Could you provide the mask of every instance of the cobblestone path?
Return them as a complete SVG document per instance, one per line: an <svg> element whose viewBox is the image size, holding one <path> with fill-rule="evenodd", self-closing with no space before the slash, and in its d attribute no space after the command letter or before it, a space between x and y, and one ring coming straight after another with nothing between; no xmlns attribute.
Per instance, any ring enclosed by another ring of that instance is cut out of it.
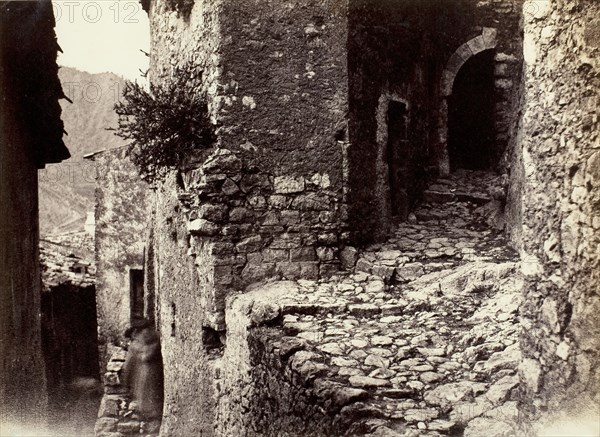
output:
<svg viewBox="0 0 600 437"><path fill-rule="evenodd" d="M382 436L412 435L495 436L516 435L517 412L513 392L518 383L516 367L520 359L517 313L520 302L521 284L516 255L506 244L496 212L502 201L501 181L494 175L464 171L439 180L426 191L424 201L406 223L398 225L394 237L384 244L371 246L361 253L354 272L325 281L290 281L285 285L291 291L282 304L284 338L273 341L305 351L295 355L292 365L308 379L320 378L320 384L328 385L349 403L341 413L365 418L355 424L348 434Z"/></svg>

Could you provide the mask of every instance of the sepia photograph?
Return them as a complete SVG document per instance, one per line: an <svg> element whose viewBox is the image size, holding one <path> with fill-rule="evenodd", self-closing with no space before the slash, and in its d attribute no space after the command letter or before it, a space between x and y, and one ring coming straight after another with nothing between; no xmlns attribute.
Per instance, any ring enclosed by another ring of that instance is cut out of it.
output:
<svg viewBox="0 0 600 437"><path fill-rule="evenodd" d="M0 0L0 437L600 437L600 0Z"/></svg>

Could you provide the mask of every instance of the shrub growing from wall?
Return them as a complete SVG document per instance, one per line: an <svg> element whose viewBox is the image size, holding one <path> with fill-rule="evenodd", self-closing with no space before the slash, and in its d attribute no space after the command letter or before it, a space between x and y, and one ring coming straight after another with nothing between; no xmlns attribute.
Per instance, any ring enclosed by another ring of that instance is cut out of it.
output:
<svg viewBox="0 0 600 437"><path fill-rule="evenodd" d="M208 147L215 142L214 130L209 120L206 101L203 96L189 92L190 84L197 80L201 80L201 74L193 64L189 63L174 71L171 81L160 85L150 84L149 91L136 82L127 81L124 91L124 102L119 102L114 106L119 118L116 135L132 141L128 154L143 179L150 181L164 176L166 170L176 167L187 156L196 149Z"/></svg>

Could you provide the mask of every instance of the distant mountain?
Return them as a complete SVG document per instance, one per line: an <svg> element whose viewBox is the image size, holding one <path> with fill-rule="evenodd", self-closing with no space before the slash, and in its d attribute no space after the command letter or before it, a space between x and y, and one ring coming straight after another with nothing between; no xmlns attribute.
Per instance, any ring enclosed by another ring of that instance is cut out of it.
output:
<svg viewBox="0 0 600 437"><path fill-rule="evenodd" d="M120 97L125 83L124 79L112 73L93 74L66 67L60 67L59 76L64 92L74 103L61 99L62 116L67 134L63 138L72 156L62 163L49 165L39 172L40 230L42 235L70 232L83 230L83 225L88 211L93 211L94 203L94 167L92 162L83 159L83 155L96 151L123 146L126 142L105 128L116 128L118 118L114 110L114 105Z"/></svg>

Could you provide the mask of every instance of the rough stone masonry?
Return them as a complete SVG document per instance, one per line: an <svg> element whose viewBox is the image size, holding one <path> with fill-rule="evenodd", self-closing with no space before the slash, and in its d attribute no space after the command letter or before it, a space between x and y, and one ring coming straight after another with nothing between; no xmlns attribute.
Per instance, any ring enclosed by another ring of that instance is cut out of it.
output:
<svg viewBox="0 0 600 437"><path fill-rule="evenodd" d="M598 150L599 62L600 38L598 31L600 5L596 2L556 1L536 2L536 9L525 15L525 36L524 103L522 123L520 157L524 171L522 182L522 269L525 279L523 315L522 348L525 355L520 367L523 384L523 410L535 418L558 415L558 419L598 418L600 378L599 358L600 326L597 313L600 308L599 275L600 210L599 205L600 156Z"/></svg>

